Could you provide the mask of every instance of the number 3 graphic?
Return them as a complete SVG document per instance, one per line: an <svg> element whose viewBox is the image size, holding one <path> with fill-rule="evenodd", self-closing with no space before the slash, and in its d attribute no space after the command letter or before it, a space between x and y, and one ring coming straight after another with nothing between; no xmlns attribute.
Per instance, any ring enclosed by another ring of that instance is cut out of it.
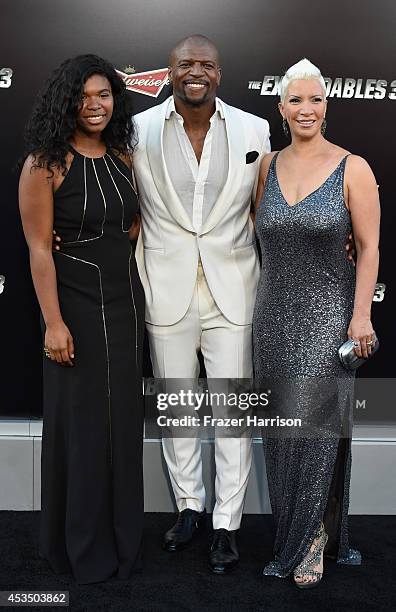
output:
<svg viewBox="0 0 396 612"><path fill-rule="evenodd" d="M386 285L382 283L377 283L375 289L373 299L374 302L381 302L384 300L384 296L386 287Z"/></svg>
<svg viewBox="0 0 396 612"><path fill-rule="evenodd" d="M13 73L13 70L10 68L3 68L1 69L0 70L0 88L9 88L11 85L11 81Z"/></svg>

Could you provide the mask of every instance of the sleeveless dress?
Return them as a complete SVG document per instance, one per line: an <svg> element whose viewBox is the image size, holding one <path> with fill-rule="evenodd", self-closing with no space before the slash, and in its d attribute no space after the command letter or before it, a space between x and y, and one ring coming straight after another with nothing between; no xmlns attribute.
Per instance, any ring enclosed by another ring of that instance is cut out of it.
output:
<svg viewBox="0 0 396 612"><path fill-rule="evenodd" d="M53 253L56 270L58 295L62 316L73 337L75 350L74 368L64 367L44 357L44 393L42 459L42 491L40 553L57 573L72 572L79 583L100 582L115 574L124 580L139 566L143 521L142 450L143 426L142 369L142 348L144 324L144 297L127 231L139 206L128 167L109 150L102 158L87 158L72 149L74 157L66 177L54 196L54 227L62 239L61 251Z"/></svg>
<svg viewBox="0 0 396 612"><path fill-rule="evenodd" d="M263 574L284 577L290 574L306 555L322 520L329 537L325 554L345 564L360 564L360 552L349 548L347 523L351 461L352 404L354 375L343 368L339 360L337 349L347 338L347 330L352 316L355 285L354 265L347 259L345 248L351 228L350 214L344 203L343 182L346 156L321 186L295 205L289 205L283 196L277 179L275 154L270 165L263 197L256 215L256 229L262 256L262 266L253 318L254 367L256 384L274 390L270 403L275 414L302 419L306 426L303 434L297 432L285 434L264 429L263 440L270 499L275 527L274 560L265 567Z"/></svg>

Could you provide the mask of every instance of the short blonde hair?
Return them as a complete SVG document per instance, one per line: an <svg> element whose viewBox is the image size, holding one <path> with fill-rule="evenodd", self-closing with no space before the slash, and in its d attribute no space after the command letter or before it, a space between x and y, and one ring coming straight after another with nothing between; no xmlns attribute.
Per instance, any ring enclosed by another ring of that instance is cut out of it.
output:
<svg viewBox="0 0 396 612"><path fill-rule="evenodd" d="M281 81L280 88L280 96L281 102L283 102L289 86L292 81L303 79L315 79L319 81L324 93L324 97L326 97L326 85L319 68L312 63L308 59L304 58L289 68L285 73Z"/></svg>

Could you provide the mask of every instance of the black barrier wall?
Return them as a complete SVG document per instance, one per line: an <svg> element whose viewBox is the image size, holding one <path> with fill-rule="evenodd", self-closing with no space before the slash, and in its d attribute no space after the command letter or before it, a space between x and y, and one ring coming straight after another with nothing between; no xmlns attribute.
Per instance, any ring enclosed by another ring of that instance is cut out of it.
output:
<svg viewBox="0 0 396 612"><path fill-rule="evenodd" d="M65 58L82 53L95 53L108 59L120 71L132 65L138 73L167 67L168 52L177 40L191 33L202 33L214 40L221 51L223 75L219 96L229 103L268 119L271 127L273 149L283 148L288 143L282 132L276 94L278 79L289 66L305 56L317 64L328 81L328 139L366 158L374 170L379 186L383 211L379 284L373 306L373 322L382 344L380 353L360 371L363 377L393 377L396 335L393 317L396 307L393 285L393 232L395 216L394 159L396 96L396 40L394 36L396 5L393 0L349 0L313 3L308 0L199 0L130 0L96 1L3 0L0 5L2 29L0 44L1 189L0 292L1 339L1 416L39 416L41 412L41 369L42 349L38 310L30 278L27 251L21 228L17 203L17 174L11 171L22 150L22 131L39 88L52 70ZM157 98L141 93L132 93L136 113L162 101L171 93L165 85Z"/></svg>

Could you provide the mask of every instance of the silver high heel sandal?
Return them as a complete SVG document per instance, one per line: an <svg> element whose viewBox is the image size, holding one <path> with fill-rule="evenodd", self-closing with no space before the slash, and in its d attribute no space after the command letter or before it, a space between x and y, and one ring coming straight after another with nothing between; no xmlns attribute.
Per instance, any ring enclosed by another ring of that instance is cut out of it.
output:
<svg viewBox="0 0 396 612"><path fill-rule="evenodd" d="M313 569L313 567L320 564L322 560L322 555L326 544L328 540L328 536L324 530L324 525L322 523L314 538L314 539L318 540L313 551L308 553L301 563L296 567L293 573L296 586L303 589L312 588L318 585L322 578L323 573ZM304 576L311 576L315 578L304 583ZM302 582L297 582L295 578L302 578Z"/></svg>

